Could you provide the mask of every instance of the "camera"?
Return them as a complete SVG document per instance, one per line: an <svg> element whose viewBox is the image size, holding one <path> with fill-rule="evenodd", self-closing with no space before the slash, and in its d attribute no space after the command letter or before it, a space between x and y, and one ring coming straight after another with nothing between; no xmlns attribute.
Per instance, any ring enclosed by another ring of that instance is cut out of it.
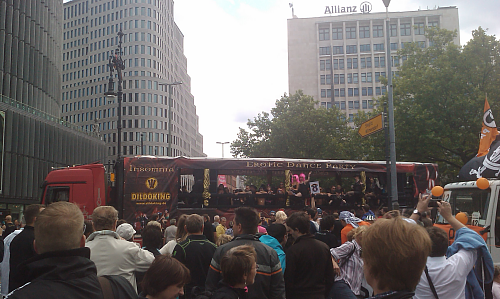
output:
<svg viewBox="0 0 500 299"><path fill-rule="evenodd" d="M442 199L431 199L428 205L428 207L438 207L438 204L437 203L442 201L440 200Z"/></svg>

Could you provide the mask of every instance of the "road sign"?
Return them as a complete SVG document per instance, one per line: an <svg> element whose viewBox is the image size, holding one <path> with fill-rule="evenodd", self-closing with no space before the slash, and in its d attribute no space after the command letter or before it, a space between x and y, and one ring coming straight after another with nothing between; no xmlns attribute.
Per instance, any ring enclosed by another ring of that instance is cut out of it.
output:
<svg viewBox="0 0 500 299"><path fill-rule="evenodd" d="M382 130L384 129L383 114L379 114L363 123L359 128L358 133L359 133L361 137L365 137Z"/></svg>

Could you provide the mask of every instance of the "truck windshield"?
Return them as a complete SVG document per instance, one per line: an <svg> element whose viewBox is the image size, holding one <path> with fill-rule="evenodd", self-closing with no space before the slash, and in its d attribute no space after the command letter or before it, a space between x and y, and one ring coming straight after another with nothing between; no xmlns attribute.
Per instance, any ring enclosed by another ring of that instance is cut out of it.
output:
<svg viewBox="0 0 500 299"><path fill-rule="evenodd" d="M445 190L442 200L450 202L452 209L452 213L455 215L460 212L466 213L468 217L468 225L471 225L484 227L486 220L490 197L491 189L482 190L475 188L468 189L457 189ZM436 222L442 224L446 222L442 216L439 213Z"/></svg>

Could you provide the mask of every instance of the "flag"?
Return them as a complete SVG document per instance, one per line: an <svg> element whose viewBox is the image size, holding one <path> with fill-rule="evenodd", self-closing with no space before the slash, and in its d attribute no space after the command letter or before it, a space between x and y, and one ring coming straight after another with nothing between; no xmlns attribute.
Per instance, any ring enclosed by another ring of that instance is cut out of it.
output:
<svg viewBox="0 0 500 299"><path fill-rule="evenodd" d="M476 180L481 177L488 178L498 178L500 173L500 135L497 135L489 147L489 150L486 155L482 156L477 156L473 158L462 167L459 173L459 179L465 181Z"/></svg>
<svg viewBox="0 0 500 299"><path fill-rule="evenodd" d="M479 148L478 152L476 156L479 157L486 155L489 152L490 146L495 139L498 134L499 134L497 129L496 124L489 105L487 98L485 101L483 119L483 123L480 136L481 136Z"/></svg>

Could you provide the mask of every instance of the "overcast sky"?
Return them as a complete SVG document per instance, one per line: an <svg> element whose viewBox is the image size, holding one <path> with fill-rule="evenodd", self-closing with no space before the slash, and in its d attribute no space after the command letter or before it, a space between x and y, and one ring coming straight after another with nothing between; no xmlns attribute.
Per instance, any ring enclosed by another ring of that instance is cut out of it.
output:
<svg viewBox="0 0 500 299"><path fill-rule="evenodd" d="M283 94L288 92L287 57L287 19L291 17L289 2L293 2L295 13L299 18L323 16L325 5L337 5L346 6L361 1L288 0L176 0L174 8L175 20L185 36L185 52L188 63L188 72L192 80L192 91L200 120L200 131L204 138L204 152L210 157L221 157L221 146L215 143L236 140L239 126L246 128L247 119L255 117L260 111L269 111ZM494 34L498 37L500 33L500 0L393 0L389 7L389 11L411 11L439 6L457 6L459 10L461 43L465 44L471 37L471 31L480 26L488 29L488 34ZM382 0L371 0L373 7L372 13L386 11ZM229 145L225 145L224 156L229 157Z"/></svg>

